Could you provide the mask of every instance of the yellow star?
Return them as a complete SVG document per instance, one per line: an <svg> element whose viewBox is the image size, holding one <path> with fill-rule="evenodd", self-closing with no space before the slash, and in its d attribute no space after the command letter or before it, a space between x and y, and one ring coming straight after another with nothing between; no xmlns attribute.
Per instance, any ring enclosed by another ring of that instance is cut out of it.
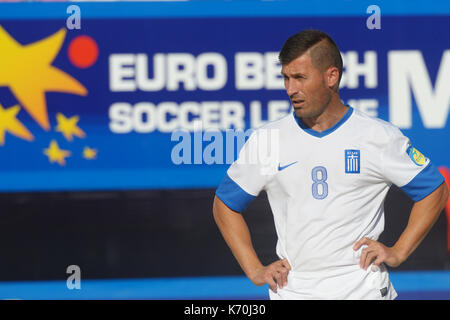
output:
<svg viewBox="0 0 450 320"><path fill-rule="evenodd" d="M70 151L60 149L56 141L52 140L49 146L49 148L45 149L44 150L44 154L48 156L49 160L52 163L57 162L62 166L66 165L65 164L65 159L66 157L70 157L71 153Z"/></svg>
<svg viewBox="0 0 450 320"><path fill-rule="evenodd" d="M57 126L55 130L62 133L67 140L72 141L73 139L73 135L74 135L80 138L84 138L85 136L85 132L78 127L77 124L79 120L79 116L74 116L69 118L65 117L62 113L57 113L56 117L57 121Z"/></svg>
<svg viewBox="0 0 450 320"><path fill-rule="evenodd" d="M83 157L88 160L96 159L98 151L96 150L98 149L92 149L88 147L85 147L83 150Z"/></svg>
<svg viewBox="0 0 450 320"><path fill-rule="evenodd" d="M20 109L20 105L16 105L7 109L3 109L2 105L0 103L0 145L4 145L5 136L5 132L8 132L20 138L24 139L31 142L34 138L33 136L27 129L16 117Z"/></svg>
<svg viewBox="0 0 450 320"><path fill-rule="evenodd" d="M51 91L69 93L86 96L87 92L85 87L72 77L51 64L59 52L67 31L63 28L48 37L30 44L23 45L19 43L12 37L0 25L0 86L7 86L11 91L23 107L38 124L44 129L48 131L50 128L46 103L45 93Z"/></svg>

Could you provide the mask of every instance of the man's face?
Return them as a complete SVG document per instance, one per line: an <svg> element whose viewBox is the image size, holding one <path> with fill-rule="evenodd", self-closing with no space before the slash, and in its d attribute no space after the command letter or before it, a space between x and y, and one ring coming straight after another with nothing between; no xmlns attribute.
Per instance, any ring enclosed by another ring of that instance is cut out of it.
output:
<svg viewBox="0 0 450 320"><path fill-rule="evenodd" d="M331 98L331 91L325 84L325 74L315 67L312 63L310 54L307 52L283 66L281 72L284 78L284 84L288 95L290 99L297 117L306 118L316 117L322 113L326 108Z"/></svg>

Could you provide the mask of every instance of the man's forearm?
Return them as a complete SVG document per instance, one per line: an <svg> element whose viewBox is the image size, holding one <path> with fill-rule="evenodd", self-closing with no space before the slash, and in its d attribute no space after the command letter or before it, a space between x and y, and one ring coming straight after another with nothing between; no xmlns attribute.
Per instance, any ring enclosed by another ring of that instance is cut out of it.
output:
<svg viewBox="0 0 450 320"><path fill-rule="evenodd" d="M430 230L438 218L443 209L444 208L448 198L448 190L446 185L444 182L442 185L427 197L415 203L413 206L407 226L393 247L400 256L401 262L407 259L423 240Z"/></svg>
<svg viewBox="0 0 450 320"><path fill-rule="evenodd" d="M240 213L235 212L228 208L219 198L215 197L213 207L214 218L225 240L239 264L249 279L257 286L268 284L272 291L277 292L277 289L287 285L287 278L291 267L287 259L278 260L272 263L267 266L263 266L256 254L251 239L247 224Z"/></svg>
<svg viewBox="0 0 450 320"><path fill-rule="evenodd" d="M263 267L254 249L251 239L250 233L247 225L241 214L233 211L226 206L219 198L215 197L213 207L213 212L215 221L225 241L230 248L237 261L247 276L251 279L258 268Z"/></svg>
<svg viewBox="0 0 450 320"><path fill-rule="evenodd" d="M430 230L436 221L444 207L448 198L448 189L444 182L439 188L425 198L415 203L412 209L407 226L393 247L387 247L379 242L365 237L357 241L353 248L355 251L360 249L363 245L367 246L361 251L360 264L361 268L367 269L372 262L374 267L379 265L383 262L392 267L396 267L406 260L422 241Z"/></svg>

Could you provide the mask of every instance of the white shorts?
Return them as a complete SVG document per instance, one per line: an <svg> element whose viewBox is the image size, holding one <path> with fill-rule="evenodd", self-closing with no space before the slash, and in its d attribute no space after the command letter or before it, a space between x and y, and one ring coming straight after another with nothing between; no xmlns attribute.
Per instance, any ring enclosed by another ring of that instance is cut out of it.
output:
<svg viewBox="0 0 450 320"><path fill-rule="evenodd" d="M391 283L385 266L381 264L377 271L372 271L371 265L367 270L361 269L358 265L337 269L331 272L290 272L288 276L288 284L283 289L278 288L276 293L269 289L269 295L271 300L392 300L396 298L397 294Z"/></svg>

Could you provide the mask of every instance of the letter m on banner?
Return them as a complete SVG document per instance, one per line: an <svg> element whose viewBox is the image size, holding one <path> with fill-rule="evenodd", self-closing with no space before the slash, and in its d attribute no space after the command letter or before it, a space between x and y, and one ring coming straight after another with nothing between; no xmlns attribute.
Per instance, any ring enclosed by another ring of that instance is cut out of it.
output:
<svg viewBox="0 0 450 320"><path fill-rule="evenodd" d="M423 57L421 51L415 50L391 51L388 53L389 91L389 121L400 128L407 129L412 127L412 97L411 92L413 93L421 119L425 128L432 129L436 129L445 128L450 107L450 91L448 88L450 81L450 50L445 50L443 54L441 62L437 75L434 87L434 89Z"/></svg>

